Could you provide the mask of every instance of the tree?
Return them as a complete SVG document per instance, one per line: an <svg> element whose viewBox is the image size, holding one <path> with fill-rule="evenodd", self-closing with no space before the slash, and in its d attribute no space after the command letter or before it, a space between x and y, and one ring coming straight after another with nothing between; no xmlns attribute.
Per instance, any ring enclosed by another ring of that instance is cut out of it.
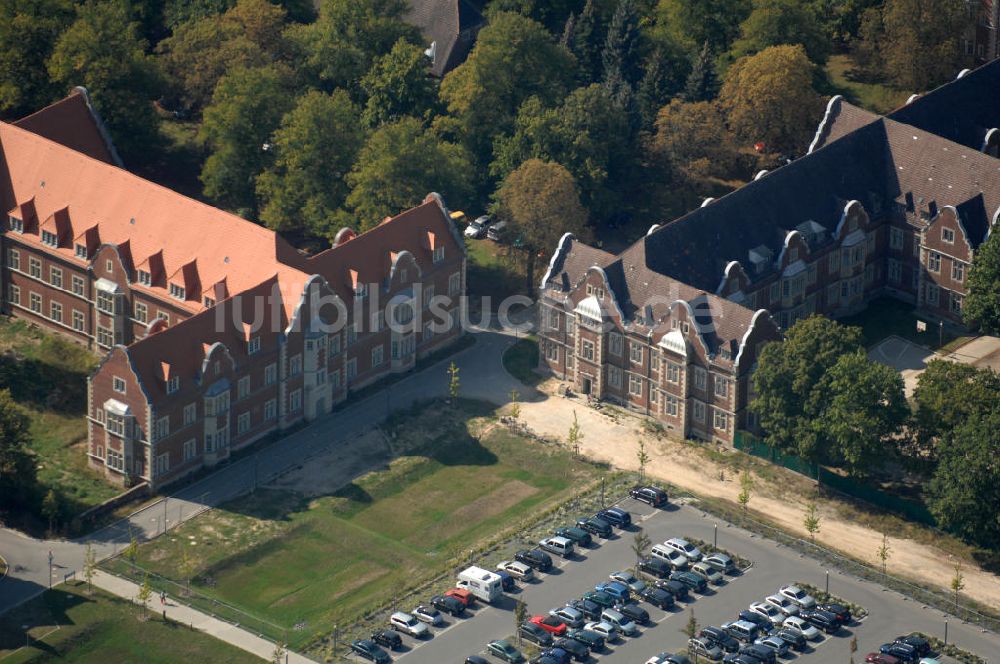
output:
<svg viewBox="0 0 1000 664"><path fill-rule="evenodd" d="M645 557L647 549L651 546L652 542L649 536L641 528L634 536L631 548L636 557L636 562L637 564Z"/></svg>
<svg viewBox="0 0 1000 664"><path fill-rule="evenodd" d="M744 512L744 517L746 517L748 509L748 504L751 499L754 486L754 480L750 473L749 469L744 469L740 476L740 482L741 490L738 495L737 500Z"/></svg>
<svg viewBox="0 0 1000 664"><path fill-rule="evenodd" d="M515 421L519 418L520 412L520 405L518 401L520 394L516 389L512 389L509 395L511 403L509 411L510 415Z"/></svg>
<svg viewBox="0 0 1000 664"><path fill-rule="evenodd" d="M508 220L511 225L510 234L527 254L526 268L527 288L530 295L534 290L534 268L536 256L541 252L550 251L564 234L569 232L582 239L589 236L586 221L587 215L579 200L578 189L572 175L561 165L530 158L508 176L497 193L498 216Z"/></svg>
<svg viewBox="0 0 1000 664"><path fill-rule="evenodd" d="M308 92L297 100L295 108L285 115L271 142L274 164L257 178L256 189L261 208L260 218L269 228L279 231L293 231L319 238L330 238L336 233L345 214L343 210L349 191L346 179L366 138L360 120L360 111L345 91L337 89L330 95L314 90Z"/></svg>
<svg viewBox="0 0 1000 664"><path fill-rule="evenodd" d="M633 0L619 0L608 29L602 53L602 62L603 80L606 86L617 80L632 88L638 83L641 73L639 17ZM614 96L614 89L608 91Z"/></svg>
<svg viewBox="0 0 1000 664"><path fill-rule="evenodd" d="M317 19L312 23L291 26L286 33L298 48L304 73L328 90L338 87L353 90L378 56L388 53L401 38L415 44L424 43L417 29L403 20L409 4L404 0L321 0Z"/></svg>
<svg viewBox="0 0 1000 664"><path fill-rule="evenodd" d="M573 451L574 456L579 456L580 452L580 443L584 436L581 430L578 422L576 413L574 408L573 415L573 422L570 426L567 439L568 444Z"/></svg>
<svg viewBox="0 0 1000 664"><path fill-rule="evenodd" d="M401 39L392 48L390 52L375 59L372 66L361 80L359 85L368 98L362 116L366 125L372 128L410 116L429 121L437 106L437 87L429 75L428 60L422 48Z"/></svg>
<svg viewBox="0 0 1000 664"><path fill-rule="evenodd" d="M601 56L605 33L601 24L601 16L594 0L587 0L579 17L574 20L572 32L566 45L576 58L579 70L579 80L587 84L597 81L600 77L602 62Z"/></svg>
<svg viewBox="0 0 1000 664"><path fill-rule="evenodd" d="M963 319L970 325L978 324L984 333L996 335L1000 333L1000 229L993 228L986 241L976 250L967 279L968 294L963 303Z"/></svg>
<svg viewBox="0 0 1000 664"><path fill-rule="evenodd" d="M229 9L235 4L235 0L168 0L164 3L163 14L164 26L174 34L183 24L197 21L203 18L219 15Z"/></svg>
<svg viewBox="0 0 1000 664"><path fill-rule="evenodd" d="M691 70L685 85L684 98L689 102L704 102L713 100L718 94L720 86L714 63L715 58L707 40L703 45L699 54L692 64Z"/></svg>
<svg viewBox="0 0 1000 664"><path fill-rule="evenodd" d="M754 0L752 12L740 26L740 37L733 45L731 56L734 60L747 55L751 55L772 46L787 44L799 44L803 46L810 60L818 64L825 64L831 49L831 39L824 33L813 6L806 0Z"/></svg>
<svg viewBox="0 0 1000 664"><path fill-rule="evenodd" d="M447 370L449 378L449 396L452 400L457 399L459 395L460 381L459 374L460 370L454 362L451 362Z"/></svg>
<svg viewBox="0 0 1000 664"><path fill-rule="evenodd" d="M284 644L276 643L275 648L272 654L272 664L284 664L287 651L286 650Z"/></svg>
<svg viewBox="0 0 1000 664"><path fill-rule="evenodd" d="M932 358L918 378L912 397L915 405L911 434L906 451L910 456L932 462L937 459L939 439L968 419L976 412L984 412L994 407L996 396L1000 391L1000 374L990 368L978 369L970 365Z"/></svg>
<svg viewBox="0 0 1000 664"><path fill-rule="evenodd" d="M853 43L858 36L863 13L872 6L881 4L880 0L811 0L810 4L822 28L828 39L842 45Z"/></svg>
<svg viewBox="0 0 1000 664"><path fill-rule="evenodd" d="M508 12L501 12L492 16L490 23L479 32L476 44L466 61L447 75L441 84L440 95L449 112L457 118L462 136L477 168L485 171L492 155L492 145L496 136L511 133L516 111L524 101L537 95L544 103L563 98L573 76L573 55L555 41L543 26L520 15Z"/></svg>
<svg viewBox="0 0 1000 664"><path fill-rule="evenodd" d="M92 582L95 575L97 566L96 553L91 543L88 543L86 547L83 568L83 575L85 580L88 585L88 592L92 592Z"/></svg>
<svg viewBox="0 0 1000 664"><path fill-rule="evenodd" d="M960 562L955 565L955 575L951 578L950 586L954 594L954 602L956 613L959 608L959 593L965 587L964 576L961 571L962 567Z"/></svg>
<svg viewBox="0 0 1000 664"><path fill-rule="evenodd" d="M640 438L638 442L637 459L640 470L640 481L644 481L645 475L645 468L650 459L649 455L646 451L645 439Z"/></svg>
<svg viewBox="0 0 1000 664"><path fill-rule="evenodd" d="M636 97L643 129L649 130L654 123L658 112L676 94L683 89L690 67L689 63L683 53L663 46L658 46L647 61L644 74L638 86Z"/></svg>
<svg viewBox="0 0 1000 664"><path fill-rule="evenodd" d="M876 552L876 557L881 561L882 573L884 578L886 575L886 565L892 551L888 541L887 534L883 534L883 540Z"/></svg>
<svg viewBox="0 0 1000 664"><path fill-rule="evenodd" d="M521 645L522 639L520 629L526 620L527 618L527 608L525 603L519 599L515 599L514 609L513 614L515 631L514 632L519 646Z"/></svg>
<svg viewBox="0 0 1000 664"><path fill-rule="evenodd" d="M689 610L689 617L684 627L679 630L689 638L695 638L699 631L700 627L693 610L693 606Z"/></svg>
<svg viewBox="0 0 1000 664"><path fill-rule="evenodd" d="M491 21L496 12L515 12L532 19L542 24L550 31L554 33L563 25L572 12L579 9L580 0L490 0L486 15Z"/></svg>
<svg viewBox="0 0 1000 664"><path fill-rule="evenodd" d="M59 496L55 493L54 489L50 489L45 496L43 500L41 509L42 513L48 520L48 529L50 533L54 531L55 525L59 518L61 510Z"/></svg>
<svg viewBox="0 0 1000 664"><path fill-rule="evenodd" d="M0 514L7 512L11 513L28 510L37 505L35 496L36 482L36 463L28 447L30 422L25 412L13 399L8 389L0 389Z"/></svg>
<svg viewBox="0 0 1000 664"><path fill-rule="evenodd" d="M764 142L768 150L802 152L813 133L822 108L822 99L812 88L815 67L810 61L801 45L781 45L767 48L756 54L736 61L726 73L719 99L728 116L729 126L739 136L751 143Z"/></svg>
<svg viewBox="0 0 1000 664"><path fill-rule="evenodd" d="M821 518L818 514L816 503L810 502L807 506L803 524L813 542L815 541L815 535L820 531L820 522Z"/></svg>
<svg viewBox="0 0 1000 664"><path fill-rule="evenodd" d="M463 147L440 139L433 131L424 129L420 121L414 118L404 118L399 121L381 126L368 138L347 178L351 191L347 199L347 205L357 217L363 230L378 224L385 218L420 203L430 191L437 191L456 208L454 201L461 201L470 196L472 191L469 160Z"/></svg>
<svg viewBox="0 0 1000 664"><path fill-rule="evenodd" d="M996 506L1000 504L1000 466L996 462L997 452L1000 447L1000 407L995 405L990 410L972 412L967 419L942 436L939 446L939 462L928 486L927 503L939 526L954 533L967 541L992 549L1000 547L1000 522L997 518Z"/></svg>
<svg viewBox="0 0 1000 664"><path fill-rule="evenodd" d="M675 99L659 111L655 124L655 132L651 138L649 145L651 156L656 160L668 165L686 177L695 180L710 176L724 177L732 174L738 165L739 155L731 134L727 131L723 115L717 104L710 102L686 102Z"/></svg>
<svg viewBox="0 0 1000 664"><path fill-rule="evenodd" d="M137 593L137 598L142 608L142 615L145 619L148 609L148 602L152 595L152 590L148 573L143 577L143 581Z"/></svg>
<svg viewBox="0 0 1000 664"><path fill-rule="evenodd" d="M255 179L271 161L270 143L272 135L293 103L291 72L279 64L251 69L239 68L232 71L220 80L214 92L211 104L205 110L200 136L212 150L202 169L201 178L205 193L218 203L231 209L241 209L256 217Z"/></svg>
<svg viewBox="0 0 1000 664"><path fill-rule="evenodd" d="M136 563L138 556L138 542L134 534L130 532L130 539L129 543L122 552L123 556L133 564Z"/></svg>
<svg viewBox="0 0 1000 664"><path fill-rule="evenodd" d="M813 422L819 417L825 405L827 395L817 389L827 371L845 354L863 349L860 328L844 326L818 315L797 320L786 333L784 342L766 343L758 359L758 369L752 374L756 396L751 405L753 412L757 413L768 444L783 451L797 454L810 461L820 460L820 451Z"/></svg>
<svg viewBox="0 0 1000 664"><path fill-rule="evenodd" d="M739 33L739 26L751 13L751 0L701 0L695 3L688 0L659 0L655 11L657 23L673 38L689 51L694 51L707 42L715 53L726 52Z"/></svg>
<svg viewBox="0 0 1000 664"><path fill-rule="evenodd" d="M863 350L841 356L825 374L818 388L819 394L825 394L822 415L813 422L815 437L827 451L825 460L838 463L854 476L864 476L877 461L884 456L889 440L899 432L910 411L905 399L903 377L893 368L870 360Z"/></svg>
<svg viewBox="0 0 1000 664"><path fill-rule="evenodd" d="M178 25L171 36L156 45L161 65L175 91L176 101L184 107L200 110L209 104L216 86L225 74L236 69L262 67L274 61L286 59L289 55L289 45L283 34L286 20L286 10L266 0L242 0L223 14L212 14L200 19Z"/></svg>
<svg viewBox="0 0 1000 664"><path fill-rule="evenodd" d="M900 88L916 92L925 91L952 79L963 66L972 63L962 54L960 38L973 23L965 5L948 0L885 0L881 14L883 29L877 49L885 74Z"/></svg>
<svg viewBox="0 0 1000 664"><path fill-rule="evenodd" d="M0 112L9 113L14 116L24 115L45 106L65 90L51 81L45 65L59 36L72 22L74 17L73 4L68 0L0 0Z"/></svg>
<svg viewBox="0 0 1000 664"><path fill-rule="evenodd" d="M89 0L78 8L77 19L59 36L47 65L52 80L67 88L76 85L84 85L91 94L91 98L124 158L142 160L158 140L157 122L152 103L159 93L161 78L155 62L145 51L146 45L140 36L140 26L131 18L127 3L112 0Z"/></svg>

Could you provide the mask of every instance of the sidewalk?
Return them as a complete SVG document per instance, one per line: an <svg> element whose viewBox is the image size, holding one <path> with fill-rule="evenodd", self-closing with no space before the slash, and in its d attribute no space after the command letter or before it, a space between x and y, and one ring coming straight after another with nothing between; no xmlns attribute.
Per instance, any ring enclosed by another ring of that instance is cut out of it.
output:
<svg viewBox="0 0 1000 664"><path fill-rule="evenodd" d="M158 598L155 594L149 601L150 612L164 612L167 618L191 627L257 656L266 661L273 661L275 644L250 633L238 627L205 614L189 607L179 604L175 598L168 597L165 609L159 604ZM110 593L131 601L135 601L140 588L135 584L97 569L93 579L93 584ZM314 661L289 650L284 661L290 664L315 664Z"/></svg>

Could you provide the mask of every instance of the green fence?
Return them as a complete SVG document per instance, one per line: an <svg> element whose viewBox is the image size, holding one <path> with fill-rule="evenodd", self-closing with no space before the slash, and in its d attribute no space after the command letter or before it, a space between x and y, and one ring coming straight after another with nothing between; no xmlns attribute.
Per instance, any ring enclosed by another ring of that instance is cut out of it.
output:
<svg viewBox="0 0 1000 664"><path fill-rule="evenodd" d="M735 437L735 447L744 452L764 459L804 475L812 479L816 480L820 469L817 464L808 462L797 456L783 453L747 432L737 431Z"/></svg>

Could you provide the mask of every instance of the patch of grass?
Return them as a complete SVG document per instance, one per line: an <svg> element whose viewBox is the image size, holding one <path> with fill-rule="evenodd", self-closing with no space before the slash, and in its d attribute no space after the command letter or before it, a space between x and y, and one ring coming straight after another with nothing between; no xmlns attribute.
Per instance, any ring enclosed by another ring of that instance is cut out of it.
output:
<svg viewBox="0 0 1000 664"><path fill-rule="evenodd" d="M384 432L397 456L383 468L364 474L331 495L307 500L287 491L259 491L191 521L140 549L139 564L156 574L182 580L183 549L191 562L196 589L282 626L303 625L288 637L293 646L302 646L330 633L333 624L348 624L406 588L427 582L443 573L457 556L517 520L568 494L573 487L596 476L596 468L559 448L534 443L489 424L489 405L461 400L453 407L434 401L388 423Z"/></svg>
<svg viewBox="0 0 1000 664"><path fill-rule="evenodd" d="M534 386L545 379L534 371L539 361L539 350L537 340L528 338L518 341L504 352L503 363L506 370L521 382L529 386Z"/></svg>
<svg viewBox="0 0 1000 664"><path fill-rule="evenodd" d="M467 266L468 292L492 298L494 307L504 298L516 294L523 294L527 291L524 273L523 260L520 256L506 256L507 246L485 239L466 239L468 262ZM541 263L536 263L536 270L545 268Z"/></svg>
<svg viewBox="0 0 1000 664"><path fill-rule="evenodd" d="M851 103L879 114L885 114L903 105L910 94L886 84L863 80L853 59L850 54L836 54L829 58L825 69L829 79L835 90L835 94L841 94Z"/></svg>
<svg viewBox="0 0 1000 664"><path fill-rule="evenodd" d="M59 661L99 664L110 662L143 662L147 664L170 664L178 661L233 663L248 661L252 657L245 652L207 635L171 621L165 622L151 610L146 621L139 620L140 608L136 605L98 590L88 595L84 584L59 586L0 617L0 659L6 664L17 664ZM29 638L32 647L23 648ZM22 625L28 625L27 638Z"/></svg>
<svg viewBox="0 0 1000 664"><path fill-rule="evenodd" d="M840 319L841 324L861 327L865 346L869 347L890 336L895 335L930 349L935 350L956 340L956 335L945 326L942 331L935 323L928 323L926 332L917 332L916 321L921 320L916 314L912 305L892 298L885 297L876 299L869 303L866 309L858 314Z"/></svg>

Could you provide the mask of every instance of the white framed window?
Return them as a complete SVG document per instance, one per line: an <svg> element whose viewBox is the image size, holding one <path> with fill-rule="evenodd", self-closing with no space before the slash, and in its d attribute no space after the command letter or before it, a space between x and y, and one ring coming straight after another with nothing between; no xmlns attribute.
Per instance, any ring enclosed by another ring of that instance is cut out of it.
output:
<svg viewBox="0 0 1000 664"><path fill-rule="evenodd" d="M461 290L461 274L457 272L449 276L448 288L448 292L449 296L454 296L459 294Z"/></svg>
<svg viewBox="0 0 1000 664"><path fill-rule="evenodd" d="M445 248L442 244L442 246L435 247L433 254L433 262L436 263L443 261L445 256Z"/></svg>
<svg viewBox="0 0 1000 664"><path fill-rule="evenodd" d="M63 309L61 304L53 301L54 302L50 302L50 312L49 316L51 320L62 323L63 317Z"/></svg>
<svg viewBox="0 0 1000 664"><path fill-rule="evenodd" d="M186 440L183 446L183 458L185 462L195 458L197 451L197 441L194 439Z"/></svg>
<svg viewBox="0 0 1000 664"><path fill-rule="evenodd" d="M929 304L933 306L937 306L939 301L939 289L937 285L933 284L927 284L927 300Z"/></svg>
<svg viewBox="0 0 1000 664"><path fill-rule="evenodd" d="M270 399L265 403L264 408L264 420L267 421L272 420L276 418L277 409L276 405L277 403L275 399Z"/></svg>
<svg viewBox="0 0 1000 664"><path fill-rule="evenodd" d="M942 228L942 240L947 243L953 244L955 239L955 234L953 229L947 228Z"/></svg>
<svg viewBox="0 0 1000 664"><path fill-rule="evenodd" d="M148 308L146 304L138 301L134 302L134 315L135 319L141 323L148 323Z"/></svg>
<svg viewBox="0 0 1000 664"><path fill-rule="evenodd" d="M672 362L667 362L666 367L667 381L675 384L679 383L680 377L680 366Z"/></svg>
<svg viewBox="0 0 1000 664"><path fill-rule="evenodd" d="M714 391L716 396L724 398L728 396L728 392L729 382L727 378L719 375L713 374Z"/></svg>
<svg viewBox="0 0 1000 664"><path fill-rule="evenodd" d="M169 452L157 455L155 458L155 469L154 474L157 476L161 476L168 473L170 468L170 457Z"/></svg>
<svg viewBox="0 0 1000 664"><path fill-rule="evenodd" d="M72 325L74 330L81 332L83 332L85 328L85 317L83 312L78 310L73 310L72 315Z"/></svg>
<svg viewBox="0 0 1000 664"><path fill-rule="evenodd" d="M82 296L84 295L84 291L85 283L83 278L75 275L71 277L71 289L74 294Z"/></svg>
<svg viewBox="0 0 1000 664"><path fill-rule="evenodd" d="M157 419L154 424L154 440L160 440L170 435L170 420L169 415L165 416Z"/></svg>
<svg viewBox="0 0 1000 664"><path fill-rule="evenodd" d="M679 411L678 406L678 400L676 396L665 394L664 397L664 410L665 414L675 417L677 416Z"/></svg>
<svg viewBox="0 0 1000 664"><path fill-rule="evenodd" d="M180 386L180 380L179 376L173 376L167 381L166 390L169 395L178 391Z"/></svg>
<svg viewBox="0 0 1000 664"><path fill-rule="evenodd" d="M623 350L623 336L617 332L611 332L609 335L609 352L616 357L621 357Z"/></svg>
<svg viewBox="0 0 1000 664"><path fill-rule="evenodd" d="M952 279L957 282L964 282L965 265L958 261L952 261Z"/></svg>
<svg viewBox="0 0 1000 664"><path fill-rule="evenodd" d="M271 385L275 383L277 379L277 366L274 362L266 366L264 372L264 381L265 385Z"/></svg>
<svg viewBox="0 0 1000 664"><path fill-rule="evenodd" d="M75 254L77 258L87 259L88 253L87 246L83 244L77 243L75 246Z"/></svg>
<svg viewBox="0 0 1000 664"><path fill-rule="evenodd" d="M170 295L175 298L181 300L185 300L186 291L184 287L178 284L171 282L169 286Z"/></svg>
<svg viewBox="0 0 1000 664"><path fill-rule="evenodd" d="M19 287L10 283L9 288L9 298L12 303L19 305L21 304L20 291L20 287Z"/></svg>
<svg viewBox="0 0 1000 664"><path fill-rule="evenodd" d="M643 392L643 383L641 377L630 373L629 378L629 394L637 396L641 396Z"/></svg>
<svg viewBox="0 0 1000 664"><path fill-rule="evenodd" d="M107 259L106 262L106 272L108 273L112 273L114 269L113 261L111 259Z"/></svg>
<svg viewBox="0 0 1000 664"><path fill-rule="evenodd" d="M98 310L104 313L112 315L115 313L115 298L114 294L98 289L96 305Z"/></svg>
<svg viewBox="0 0 1000 664"><path fill-rule="evenodd" d="M126 394L126 388L127 390L126 382L124 379L118 376L113 376L113 390L118 393L122 394Z"/></svg>
<svg viewBox="0 0 1000 664"><path fill-rule="evenodd" d="M50 281L51 285L57 288L63 288L63 273L62 269L54 267L50 267Z"/></svg>
<svg viewBox="0 0 1000 664"><path fill-rule="evenodd" d="M900 262L894 259L889 259L888 264L888 278L891 283L899 283L901 280L901 266Z"/></svg>
<svg viewBox="0 0 1000 664"><path fill-rule="evenodd" d="M617 388L621 388L622 384L622 379L621 368L614 366L608 366L608 380L611 387Z"/></svg>
<svg viewBox="0 0 1000 664"><path fill-rule="evenodd" d="M643 345L637 342L629 342L629 354L630 362L641 366L643 363Z"/></svg>
<svg viewBox="0 0 1000 664"><path fill-rule="evenodd" d="M23 233L23 221L13 216L9 216L9 223L10 229L14 231L19 233Z"/></svg>
<svg viewBox="0 0 1000 664"><path fill-rule="evenodd" d="M184 406L183 413L183 424L186 426L190 425L194 423L196 419L196 403L191 403Z"/></svg>
<svg viewBox="0 0 1000 664"><path fill-rule="evenodd" d="M161 310L157 310L157 318L164 321L168 326L170 322L170 314Z"/></svg>
<svg viewBox="0 0 1000 664"><path fill-rule="evenodd" d="M114 345L114 334L112 329L101 326L97 326L97 343L103 347L110 347Z"/></svg>
<svg viewBox="0 0 1000 664"><path fill-rule="evenodd" d="M124 458L120 453L108 448L107 450L106 463L109 468L121 471L124 469Z"/></svg>
<svg viewBox="0 0 1000 664"><path fill-rule="evenodd" d="M904 234L902 229L897 227L890 227L890 248L894 250L902 250L904 243Z"/></svg>
<svg viewBox="0 0 1000 664"><path fill-rule="evenodd" d="M237 419L237 426L238 434L244 434L250 430L251 420L251 416L249 412L240 413Z"/></svg>
<svg viewBox="0 0 1000 664"><path fill-rule="evenodd" d="M32 311L36 313L41 314L42 308L42 298L40 294L32 292L29 297L29 307Z"/></svg>
<svg viewBox="0 0 1000 664"><path fill-rule="evenodd" d="M912 252L914 257L918 257L920 254L920 238L919 234L915 234L913 238Z"/></svg>
<svg viewBox="0 0 1000 664"><path fill-rule="evenodd" d="M58 245L57 235L51 231L45 230L41 230L41 239L44 244L54 247Z"/></svg>
<svg viewBox="0 0 1000 664"><path fill-rule="evenodd" d="M138 275L138 282L142 285L147 286L151 286L151 272L143 270L138 270L137 277Z"/></svg>
<svg viewBox="0 0 1000 664"><path fill-rule="evenodd" d="M106 418L106 428L108 433L119 436L125 436L125 425L124 416L114 413L108 412Z"/></svg>
<svg viewBox="0 0 1000 664"><path fill-rule="evenodd" d="M707 383L707 374L706 370L700 367L695 367L694 372L694 383L696 388L700 390L705 390Z"/></svg>
<svg viewBox="0 0 1000 664"><path fill-rule="evenodd" d="M290 357L289 362L289 376L296 376L302 372L302 354L297 354Z"/></svg>
<svg viewBox="0 0 1000 664"><path fill-rule="evenodd" d="M10 249L8 255L8 262L11 269L19 271L20 269L20 255L19 251L14 249Z"/></svg>
<svg viewBox="0 0 1000 664"><path fill-rule="evenodd" d="M259 336L257 336L250 339L248 343L248 354L252 355L260 351L261 345L261 340Z"/></svg>
<svg viewBox="0 0 1000 664"><path fill-rule="evenodd" d="M37 258L33 257L29 257L29 275L35 278L41 279L41 260Z"/></svg>
<svg viewBox="0 0 1000 664"><path fill-rule="evenodd" d="M594 359L594 345L591 341L583 340L581 346L582 346L581 351L582 358L586 360L593 361Z"/></svg>
<svg viewBox="0 0 1000 664"><path fill-rule="evenodd" d="M705 417L705 405L702 401L693 400L693 416L696 421L700 423L704 423Z"/></svg>
<svg viewBox="0 0 1000 664"><path fill-rule="evenodd" d="M558 362L559 356L559 347L557 343L551 342L547 342L545 346L545 353L546 357L549 361Z"/></svg>
<svg viewBox="0 0 1000 664"><path fill-rule="evenodd" d="M963 300L963 296L958 293L952 292L950 295L950 308L951 312L957 315L961 315L962 311Z"/></svg>
<svg viewBox="0 0 1000 664"><path fill-rule="evenodd" d="M380 366L383 362L384 356L384 346L381 344L372 349L371 354L371 364L372 368Z"/></svg>
<svg viewBox="0 0 1000 664"><path fill-rule="evenodd" d="M203 304L205 308L210 308L214 307L216 303L215 299L208 296L203 297Z"/></svg>
<svg viewBox="0 0 1000 664"><path fill-rule="evenodd" d="M302 393L301 389L296 389L291 392L289 396L289 408L290 412L296 412L300 410L302 406Z"/></svg>
<svg viewBox="0 0 1000 664"><path fill-rule="evenodd" d="M250 376L244 376L239 379L238 384L238 399L244 399L248 397L250 393Z"/></svg>
<svg viewBox="0 0 1000 664"><path fill-rule="evenodd" d="M929 252L928 257L928 271L935 273L940 273L941 265L941 254L934 252Z"/></svg>
<svg viewBox="0 0 1000 664"><path fill-rule="evenodd" d="M714 411L714 428L718 430L728 431L728 422L729 418L728 413L716 408Z"/></svg>

